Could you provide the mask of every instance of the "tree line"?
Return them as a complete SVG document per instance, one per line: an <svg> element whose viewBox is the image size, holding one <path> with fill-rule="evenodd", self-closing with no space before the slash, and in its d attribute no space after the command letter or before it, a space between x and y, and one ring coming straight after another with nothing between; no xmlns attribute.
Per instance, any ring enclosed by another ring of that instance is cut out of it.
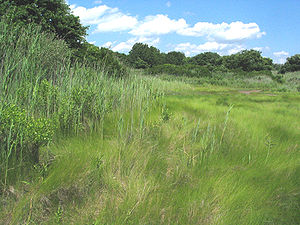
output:
<svg viewBox="0 0 300 225"><path fill-rule="evenodd" d="M271 70L273 64L272 59L261 56L261 52L254 50L244 50L238 53L227 56L220 56L218 53L208 52L201 53L193 57L186 57L184 53L180 52L172 51L168 53L161 53L158 48L141 43L136 43L132 48L129 54L127 59L129 64L136 68L141 68L145 69L160 65L166 64L179 65L177 66L188 64L202 66L206 66L210 68L222 67L228 69L241 69L245 71L250 71Z"/></svg>

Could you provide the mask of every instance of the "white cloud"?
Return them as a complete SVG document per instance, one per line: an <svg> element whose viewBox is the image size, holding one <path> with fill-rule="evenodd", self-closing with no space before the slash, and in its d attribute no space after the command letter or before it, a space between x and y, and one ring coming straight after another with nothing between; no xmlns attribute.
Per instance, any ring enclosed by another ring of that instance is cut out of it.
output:
<svg viewBox="0 0 300 225"><path fill-rule="evenodd" d="M177 32L181 35L187 36L202 37L206 37L209 41L226 42L232 42L239 41L252 38L259 38L266 34L265 32L261 32L259 27L256 23L252 23L244 24L243 22L237 21L238 22L233 22L229 24L227 23L216 24L205 22L200 22L196 23L193 27L189 27L184 29L181 29Z"/></svg>
<svg viewBox="0 0 300 225"><path fill-rule="evenodd" d="M231 44L225 43L211 42L207 42L203 44L198 45L192 44L188 42L189 43L182 43L175 46L175 51L179 51L184 52L187 56L199 54L205 52L217 52L222 55L233 54L238 52L244 49L241 45Z"/></svg>
<svg viewBox="0 0 300 225"><path fill-rule="evenodd" d="M169 0L166 4L167 7L171 7L171 5L172 5L170 1Z"/></svg>
<svg viewBox="0 0 300 225"><path fill-rule="evenodd" d="M279 51L281 52L274 52L273 54L277 57L288 56L289 54L290 53L283 51Z"/></svg>
<svg viewBox="0 0 300 225"><path fill-rule="evenodd" d="M137 25L138 21L135 17L130 16L120 13L116 13L104 17L104 18L98 20L97 28L94 32L94 33L101 32L115 32L120 31L129 30L133 28Z"/></svg>
<svg viewBox="0 0 300 225"><path fill-rule="evenodd" d="M245 40L257 38L261 38L265 34L256 23L244 23L240 21L229 23L220 23L216 24L207 22L199 22L193 25L189 25L184 18L172 19L167 15L160 14L148 16L138 21L138 17L123 13L117 8L112 8L101 3L103 1L95 0L94 4L103 4L90 8L74 5L70 5L71 9L75 15L80 17L81 22L85 25L92 25L92 34L102 32L116 32L125 31L134 36L129 40L117 43L108 42L103 45L105 47L110 47L115 51L120 51L125 52L131 49L136 42L141 42L156 46L160 40L157 36L173 33L184 36L199 37L203 38L207 42L199 45L188 43L179 44L175 46L175 51L183 51L186 55L197 54L208 51L218 52L223 55L237 53L245 48L241 43ZM282 52L278 52L273 55L277 55L286 56ZM169 8L171 5L171 1L167 1L166 4ZM263 48L257 47L256 50L262 51Z"/></svg>
<svg viewBox="0 0 300 225"><path fill-rule="evenodd" d="M71 5L71 9L75 15L80 17L81 21L84 25L98 25L94 32L115 32L129 30L129 33L135 36L148 36L169 34L170 33L175 32L180 35L198 37L204 37L210 42L226 43L229 42L237 42L248 39L255 38L260 38L267 33L261 31L259 27L256 23L244 23L239 21L233 22L229 24L224 22L217 24L206 22L199 22L192 26L187 24L186 20L182 18L176 19L170 19L168 15L157 14L157 15L146 16L144 19L139 21L136 17L122 13L118 8L112 8L105 5L101 5L90 8L86 8L81 6ZM171 2L167 1L167 6L171 6ZM95 1L99 3L102 1Z"/></svg>
<svg viewBox="0 0 300 225"><path fill-rule="evenodd" d="M100 18L107 13L111 13L116 11L119 10L115 8L115 9L109 7L105 5L96 6L96 7L88 9L84 7L74 5L70 5L72 6L70 7L73 12L73 14L80 17L81 22L85 25L98 24Z"/></svg>
<svg viewBox="0 0 300 225"><path fill-rule="evenodd" d="M261 47L255 47L251 49L258 51L261 51L265 48Z"/></svg>
<svg viewBox="0 0 300 225"><path fill-rule="evenodd" d="M107 42L100 47L109 48L110 49L112 47L113 43L114 42L108 41L110 42Z"/></svg>
<svg viewBox="0 0 300 225"><path fill-rule="evenodd" d="M127 42L122 42L118 44L112 48L113 51L122 52L127 52L131 50L132 46L136 43L145 43L151 46L156 46L160 41L160 39L158 38L154 38L141 37L137 38L132 38L126 41Z"/></svg>
<svg viewBox="0 0 300 225"><path fill-rule="evenodd" d="M228 55L235 54L243 50L245 50L245 48L243 46L239 45L233 45L228 47L230 48L225 52L223 53L224 52L220 52L221 55Z"/></svg>
<svg viewBox="0 0 300 225"><path fill-rule="evenodd" d="M135 17L121 13L118 8L112 8L105 5L102 5L87 9L87 8L79 6L73 5L72 4L71 9L74 15L79 16L81 21L85 25L97 25L96 31L94 29L93 33L102 32L114 32L128 30L133 29L137 25L138 21Z"/></svg>
<svg viewBox="0 0 300 225"><path fill-rule="evenodd" d="M167 15L163 15L160 14L153 16L147 16L143 21L138 24L138 26L131 30L129 33L136 36L144 36L159 35L166 34L177 31L181 29L187 28L188 26L185 20L184 19L174 20L170 19Z"/></svg>
<svg viewBox="0 0 300 225"><path fill-rule="evenodd" d="M274 52L273 54L275 57L274 61L275 63L284 64L286 61L286 59L289 55L289 53L284 51L279 51L281 52Z"/></svg>

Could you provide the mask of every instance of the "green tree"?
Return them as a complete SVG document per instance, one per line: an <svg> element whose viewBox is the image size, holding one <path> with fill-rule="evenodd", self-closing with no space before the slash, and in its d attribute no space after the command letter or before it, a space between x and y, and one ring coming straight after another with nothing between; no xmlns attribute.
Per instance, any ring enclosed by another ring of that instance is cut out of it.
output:
<svg viewBox="0 0 300 225"><path fill-rule="evenodd" d="M116 53L109 49L105 48L99 48L99 47L89 43L85 41L84 43L83 41L82 47L76 51L75 50L76 55L75 58L80 61L87 65L94 67L99 67L103 69L108 75L112 76L123 77L127 75L128 75L128 73L127 69L120 60L117 53Z"/></svg>
<svg viewBox="0 0 300 225"><path fill-rule="evenodd" d="M60 38L64 39L68 44L72 48L79 48L84 40L86 34L87 28L80 24L79 17L74 16L71 12L69 7L64 0L0 0L0 18L8 20L12 23L16 23L23 26L29 23L35 23L41 26L43 31L53 32Z"/></svg>
<svg viewBox="0 0 300 225"><path fill-rule="evenodd" d="M229 69L240 69L248 72L252 71L271 70L272 68L273 62L272 64L272 59L268 58L262 57L260 51L255 50L251 49L253 50L244 50L235 54L229 56L223 57L223 64Z"/></svg>
<svg viewBox="0 0 300 225"><path fill-rule="evenodd" d="M166 54L165 55L165 60L164 64L170 64L179 65L183 65L185 62L186 58L184 53L175 51L172 51Z"/></svg>
<svg viewBox="0 0 300 225"><path fill-rule="evenodd" d="M150 48L147 44L139 43L134 44L134 45L129 53L129 60L132 65L136 67L134 68L143 68L152 67L156 65L160 64L161 55L159 50L156 48L152 46Z"/></svg>
<svg viewBox="0 0 300 225"><path fill-rule="evenodd" d="M300 54L296 54L296 55L289 57L288 57L286 62L282 67L280 71L280 73L291 72L300 71Z"/></svg>
<svg viewBox="0 0 300 225"><path fill-rule="evenodd" d="M221 65L222 61L221 56L219 54L211 52L204 52L206 53L201 53L191 58L191 63L196 65L205 66L217 66Z"/></svg>

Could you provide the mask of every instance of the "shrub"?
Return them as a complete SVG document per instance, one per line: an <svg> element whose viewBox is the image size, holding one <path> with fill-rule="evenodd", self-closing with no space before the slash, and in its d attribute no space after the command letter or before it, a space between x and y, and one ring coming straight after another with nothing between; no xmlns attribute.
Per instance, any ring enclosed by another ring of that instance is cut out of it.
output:
<svg viewBox="0 0 300 225"><path fill-rule="evenodd" d="M178 76L197 77L209 77L211 76L211 72L209 70L206 66L201 66L189 64L183 65L181 66L169 64L165 64L163 65L159 65L148 69L148 72L151 74L161 74L165 73L166 74Z"/></svg>
<svg viewBox="0 0 300 225"><path fill-rule="evenodd" d="M82 44L82 48L74 52L73 61L78 61L84 64L86 65L84 66L89 66L94 68L103 70L107 75L117 77L123 77L128 75L128 71L126 66L121 62L117 55L112 51L106 48L100 48L94 45L87 42L86 42Z"/></svg>
<svg viewBox="0 0 300 225"><path fill-rule="evenodd" d="M1 151L8 155L9 153L8 151L14 150L18 158L21 153L19 151L21 147L27 151L34 150L30 152L23 152L22 155L26 156L27 153L32 154L35 161L38 161L38 148L49 143L52 139L54 132L54 126L51 120L44 118L40 118L36 119L30 116L27 116L27 112L21 109L17 106L12 104L8 104L0 109L0 141Z"/></svg>
<svg viewBox="0 0 300 225"><path fill-rule="evenodd" d="M16 176L21 175L27 164L31 165L39 162L39 148L45 145L51 141L55 131L54 125L51 120L44 118L40 118L36 119L27 115L27 112L12 104L8 104L0 109L0 175L1 173L0 181L4 186L8 183L17 182Z"/></svg>

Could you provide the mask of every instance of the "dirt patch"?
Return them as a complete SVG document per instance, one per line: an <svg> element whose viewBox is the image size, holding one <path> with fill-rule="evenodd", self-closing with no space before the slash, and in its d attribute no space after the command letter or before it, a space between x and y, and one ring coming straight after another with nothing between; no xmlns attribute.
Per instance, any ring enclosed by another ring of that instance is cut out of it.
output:
<svg viewBox="0 0 300 225"><path fill-rule="evenodd" d="M252 93L258 93L262 91L260 90L240 90L239 93L247 94L248 95Z"/></svg>

